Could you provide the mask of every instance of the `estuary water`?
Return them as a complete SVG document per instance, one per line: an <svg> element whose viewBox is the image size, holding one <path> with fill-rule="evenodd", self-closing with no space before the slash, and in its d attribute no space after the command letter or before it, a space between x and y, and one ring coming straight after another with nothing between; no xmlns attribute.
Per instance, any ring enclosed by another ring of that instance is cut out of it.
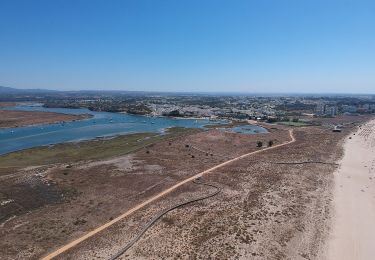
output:
<svg viewBox="0 0 375 260"><path fill-rule="evenodd" d="M99 137L113 136L123 134L151 132L156 133L162 133L166 129L172 127L201 128L208 124L215 124L225 123L225 121L211 121L207 119L180 119L164 117L153 117L133 115L121 113L101 112L97 112L86 109L46 108L40 104L26 105L18 105L14 107L2 108L4 109L26 111L39 111L63 113L68 114L89 114L93 116L87 119L70 122L66 122L13 128L0 129L0 155L20 150L40 146L68 142L92 139ZM267 131L262 127L252 126L241 132L255 133ZM236 128L236 133L240 130Z"/></svg>

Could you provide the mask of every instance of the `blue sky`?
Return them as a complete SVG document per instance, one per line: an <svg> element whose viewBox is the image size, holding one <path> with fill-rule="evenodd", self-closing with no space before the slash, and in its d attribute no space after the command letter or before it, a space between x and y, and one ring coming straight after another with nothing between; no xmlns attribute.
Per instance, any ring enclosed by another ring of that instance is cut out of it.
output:
<svg viewBox="0 0 375 260"><path fill-rule="evenodd" d="M181 91L246 92L304 92L375 93L375 1L315 0L242 0L131 0L125 1L69 0L23 0L0 0L0 85L21 88L43 88L68 90L83 89Z"/></svg>

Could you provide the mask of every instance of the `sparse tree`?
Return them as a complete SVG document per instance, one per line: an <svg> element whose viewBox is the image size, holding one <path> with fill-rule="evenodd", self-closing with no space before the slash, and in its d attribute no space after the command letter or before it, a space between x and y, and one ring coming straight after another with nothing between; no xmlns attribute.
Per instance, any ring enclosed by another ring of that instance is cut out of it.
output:
<svg viewBox="0 0 375 260"><path fill-rule="evenodd" d="M263 145L262 141L257 141L257 147L259 147L259 148L263 146Z"/></svg>
<svg viewBox="0 0 375 260"><path fill-rule="evenodd" d="M268 143L269 148L270 147L273 146L273 141L271 139Z"/></svg>

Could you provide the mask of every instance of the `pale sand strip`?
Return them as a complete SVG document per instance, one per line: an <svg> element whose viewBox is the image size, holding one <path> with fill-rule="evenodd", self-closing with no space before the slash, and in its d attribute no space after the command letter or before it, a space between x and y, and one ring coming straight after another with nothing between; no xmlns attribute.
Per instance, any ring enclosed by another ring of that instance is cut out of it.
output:
<svg viewBox="0 0 375 260"><path fill-rule="evenodd" d="M74 240L55 251L42 258L42 260L48 260L53 258L74 247L80 243L95 235L105 229L109 227L142 208L151 203L159 199L175 190L179 187L197 178L214 171L215 170L232 163L252 155L283 146L295 142L296 140L293 134L292 128L289 133L291 140L283 143L252 152L245 154L217 165L184 180L178 183L158 194L139 204L133 208L125 212L121 215L109 222L89 232L78 239Z"/></svg>
<svg viewBox="0 0 375 260"><path fill-rule="evenodd" d="M345 153L341 163L341 166L335 174L334 201L333 199L334 211L334 216L332 222L332 228L330 236L328 240L328 247L326 257L330 260L365 260L375 259L375 128L375 120L374 120L362 127L351 139L347 139L344 146Z"/></svg>

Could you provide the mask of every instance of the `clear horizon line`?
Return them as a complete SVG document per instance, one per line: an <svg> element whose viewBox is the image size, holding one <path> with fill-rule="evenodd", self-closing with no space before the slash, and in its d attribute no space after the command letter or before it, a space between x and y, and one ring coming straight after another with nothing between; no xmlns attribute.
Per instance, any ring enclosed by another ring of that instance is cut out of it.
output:
<svg viewBox="0 0 375 260"><path fill-rule="evenodd" d="M97 90L93 89L78 89L80 90L66 89L42 88L25 88L7 87L0 84L0 87L4 87L13 89L18 90L33 90L46 91L69 92L86 92L84 91L91 92L128 92L163 93L167 93L190 94L245 94L249 95L254 94L269 94L278 95L282 94L303 95L375 95L375 92L371 93L364 93L342 92L284 92L275 92L243 91L221 91L223 90L215 91L198 91L194 90L190 91L185 91L151 90L135 90L113 89L108 90L100 89Z"/></svg>

